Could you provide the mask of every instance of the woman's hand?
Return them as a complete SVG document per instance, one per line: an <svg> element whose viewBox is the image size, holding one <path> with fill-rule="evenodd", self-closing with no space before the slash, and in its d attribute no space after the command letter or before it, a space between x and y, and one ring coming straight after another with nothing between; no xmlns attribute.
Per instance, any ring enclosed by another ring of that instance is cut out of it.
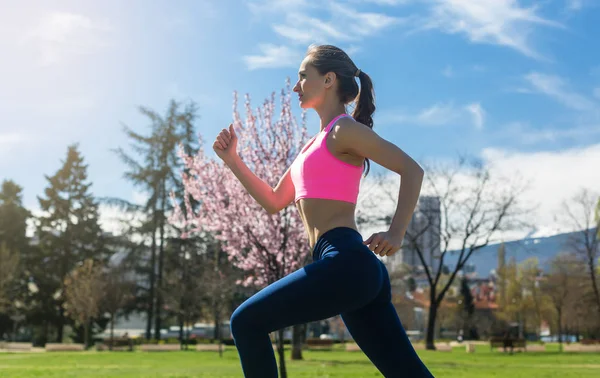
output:
<svg viewBox="0 0 600 378"><path fill-rule="evenodd" d="M391 256L397 252L400 248L404 237L404 233L400 235L392 234L388 231L373 234L366 240L362 243L370 247L368 248L373 251L377 254L381 256Z"/></svg>
<svg viewBox="0 0 600 378"><path fill-rule="evenodd" d="M230 124L228 129L224 129L218 134L216 139L213 145L213 149L216 153L218 157L224 161L229 160L233 158L237 155L237 143L238 139L232 124Z"/></svg>

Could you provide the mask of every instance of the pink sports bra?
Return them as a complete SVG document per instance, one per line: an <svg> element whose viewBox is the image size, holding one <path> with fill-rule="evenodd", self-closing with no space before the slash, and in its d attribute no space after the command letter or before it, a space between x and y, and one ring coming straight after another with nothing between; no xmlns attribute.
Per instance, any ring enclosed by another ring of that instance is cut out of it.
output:
<svg viewBox="0 0 600 378"><path fill-rule="evenodd" d="M309 140L292 164L290 172L295 189L295 202L303 198L315 198L337 200L349 202L356 204L359 191L360 180L363 168L344 162L333 155L327 148L326 141L329 130L341 117L351 117L346 114L341 114L333 119L324 130L311 139L313 143Z"/></svg>

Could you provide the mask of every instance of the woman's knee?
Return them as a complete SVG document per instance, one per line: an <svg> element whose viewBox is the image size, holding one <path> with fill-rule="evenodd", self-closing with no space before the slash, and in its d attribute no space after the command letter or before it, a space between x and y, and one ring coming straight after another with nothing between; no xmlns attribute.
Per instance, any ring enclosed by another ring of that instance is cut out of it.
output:
<svg viewBox="0 0 600 378"><path fill-rule="evenodd" d="M248 300L235 309L230 318L230 328L232 335L238 334L252 330L253 332L261 330L263 327L261 320L265 318L255 310L255 306L250 306Z"/></svg>
<svg viewBox="0 0 600 378"><path fill-rule="evenodd" d="M247 316L247 311L243 305L238 306L232 314L230 318L230 330L233 336L238 335L242 330L250 328L249 320L249 316Z"/></svg>

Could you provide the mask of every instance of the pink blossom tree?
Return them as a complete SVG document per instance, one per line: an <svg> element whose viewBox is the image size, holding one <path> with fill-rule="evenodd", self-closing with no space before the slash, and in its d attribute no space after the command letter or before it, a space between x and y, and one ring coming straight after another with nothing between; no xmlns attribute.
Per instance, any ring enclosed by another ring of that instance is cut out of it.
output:
<svg viewBox="0 0 600 378"><path fill-rule="evenodd" d="M309 246L300 216L292 202L277 214L271 215L254 200L225 164L219 160L209 158L201 147L196 156L189 156L180 151L187 173L183 173L185 210L177 206L170 221L185 226L186 234L205 231L214 233L216 239L220 241L231 262L246 273L245 278L237 283L246 286L253 286L258 289L273 283L307 264L310 258ZM285 89L281 91L281 107L279 118L275 121L275 93L253 112L248 94L246 96L244 121L238 112L238 95L234 91L233 116L233 126L238 137L238 155L255 174L274 188L303 146L308 141L304 111L302 115L302 126L298 125L291 111L291 86L288 78ZM283 330L279 330L278 352L280 359L280 368L284 377L285 366L283 350ZM197 210L193 211L189 200L190 196L200 203ZM203 146L201 137L199 145Z"/></svg>

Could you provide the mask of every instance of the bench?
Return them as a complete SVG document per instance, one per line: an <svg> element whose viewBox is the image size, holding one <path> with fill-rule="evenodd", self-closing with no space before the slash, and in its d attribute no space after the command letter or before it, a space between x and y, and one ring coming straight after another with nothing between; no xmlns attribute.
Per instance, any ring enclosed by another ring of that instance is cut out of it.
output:
<svg viewBox="0 0 600 378"><path fill-rule="evenodd" d="M600 352L600 345L598 344L591 344L586 345L576 344L565 344L567 345L563 345L563 351L568 352Z"/></svg>
<svg viewBox="0 0 600 378"><path fill-rule="evenodd" d="M495 338L491 338L490 341L490 347L492 351L495 348L501 348L505 353L507 349L510 348L511 354L515 348L523 350L527 349L526 348L526 339L515 339Z"/></svg>
<svg viewBox="0 0 600 378"><path fill-rule="evenodd" d="M82 351L86 350L84 344L74 343L46 343L45 346L45 350L48 352L54 352L75 351Z"/></svg>
<svg viewBox="0 0 600 378"><path fill-rule="evenodd" d="M31 351L33 347L32 343L20 342L0 342L0 350L9 351Z"/></svg>
<svg viewBox="0 0 600 378"><path fill-rule="evenodd" d="M361 351L360 347L355 343L346 343L345 346L345 350L348 351Z"/></svg>
<svg viewBox="0 0 600 378"><path fill-rule="evenodd" d="M546 350L546 346L544 345L537 344L534 344L526 346L525 350L529 352L545 352Z"/></svg>
<svg viewBox="0 0 600 378"><path fill-rule="evenodd" d="M445 344L439 343L441 344L435 344L436 349L437 351L446 352L450 352L452 351L452 347L448 344L443 343Z"/></svg>
<svg viewBox="0 0 600 378"><path fill-rule="evenodd" d="M305 344L308 349L314 349L329 350L333 348L334 340L330 339L308 338Z"/></svg>
<svg viewBox="0 0 600 378"><path fill-rule="evenodd" d="M107 351L111 350L110 346L112 345L112 351L133 351L133 340L128 338L115 338L111 341L110 339L106 339L102 342L96 343L96 351Z"/></svg>
<svg viewBox="0 0 600 378"><path fill-rule="evenodd" d="M196 351L219 351L219 344L196 344ZM226 347L225 345L221 345L222 349L221 350L225 351Z"/></svg>
<svg viewBox="0 0 600 378"><path fill-rule="evenodd" d="M140 347L140 351L150 352L157 351L180 351L181 349L180 344L141 344Z"/></svg>

